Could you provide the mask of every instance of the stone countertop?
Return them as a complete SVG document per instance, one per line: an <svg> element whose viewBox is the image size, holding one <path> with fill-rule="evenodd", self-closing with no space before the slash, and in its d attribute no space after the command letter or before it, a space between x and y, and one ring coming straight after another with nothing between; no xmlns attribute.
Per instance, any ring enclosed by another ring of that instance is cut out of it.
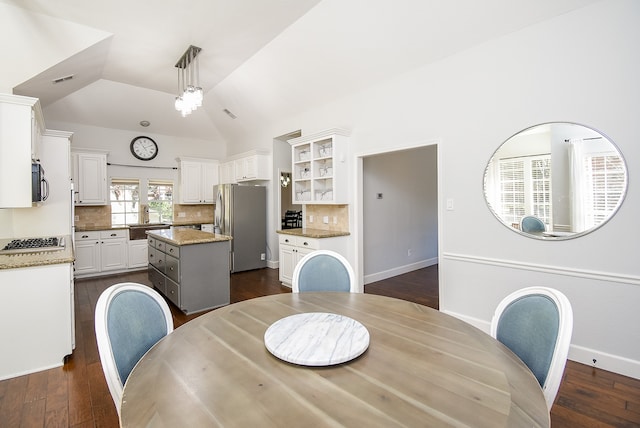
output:
<svg viewBox="0 0 640 428"><path fill-rule="evenodd" d="M76 226L74 231L79 232L102 231L106 230L129 229L129 226ZM175 221L171 223L162 223L168 226L188 226L206 224L211 224L214 222L190 221ZM147 225L153 225L158 223L150 223Z"/></svg>
<svg viewBox="0 0 640 428"><path fill-rule="evenodd" d="M189 226L194 225L209 224L213 224L213 220L211 221L196 221L192 220L184 221L177 220L179 221L174 220L171 224L173 226Z"/></svg>
<svg viewBox="0 0 640 428"><path fill-rule="evenodd" d="M147 235L149 236L168 243L179 246L186 245L208 243L213 242L228 241L232 239L230 236L215 234L194 229L161 229L157 230L147 231Z"/></svg>
<svg viewBox="0 0 640 428"><path fill-rule="evenodd" d="M0 254L0 269L7 269L22 268L56 264L71 263L75 260L71 235L64 236L66 244L64 250L47 251L43 251L27 253ZM1 248L6 244L3 239Z"/></svg>
<svg viewBox="0 0 640 428"><path fill-rule="evenodd" d="M99 231L112 230L125 229L129 229L129 226L75 226L75 232L84 232Z"/></svg>
<svg viewBox="0 0 640 428"><path fill-rule="evenodd" d="M312 238L330 238L334 237L347 236L351 234L349 232L337 231L332 231L316 229L306 228L296 228L292 229L287 229L277 230L277 233L282 234L297 236Z"/></svg>

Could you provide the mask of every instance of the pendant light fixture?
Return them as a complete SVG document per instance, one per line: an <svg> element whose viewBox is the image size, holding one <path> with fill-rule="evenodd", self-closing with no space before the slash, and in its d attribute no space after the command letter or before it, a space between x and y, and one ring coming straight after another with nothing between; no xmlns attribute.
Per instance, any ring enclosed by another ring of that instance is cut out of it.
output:
<svg viewBox="0 0 640 428"><path fill-rule="evenodd" d="M203 95L203 90L200 86L199 81L199 62L198 55L202 49L196 46L190 45L182 56L178 61L175 66L178 70L178 94L175 100L175 106L176 110L181 112L182 116L185 117L202 105Z"/></svg>

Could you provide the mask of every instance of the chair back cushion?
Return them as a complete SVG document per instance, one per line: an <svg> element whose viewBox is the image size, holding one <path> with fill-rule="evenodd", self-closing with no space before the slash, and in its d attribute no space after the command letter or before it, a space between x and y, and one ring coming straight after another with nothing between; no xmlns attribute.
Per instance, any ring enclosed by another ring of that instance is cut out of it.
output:
<svg viewBox="0 0 640 428"><path fill-rule="evenodd" d="M168 334L165 315L160 305L146 294L135 290L126 290L114 296L108 308L107 317L107 329L113 355L120 379L123 385L135 365L150 348L161 339Z"/></svg>
<svg viewBox="0 0 640 428"><path fill-rule="evenodd" d="M555 349L560 324L559 311L554 301L549 297L542 295L527 295L511 302L502 313L498 322L496 338L512 350L531 370L542 388L545 383Z"/></svg>
<svg viewBox="0 0 640 428"><path fill-rule="evenodd" d="M327 254L319 254L310 259L301 266L298 281L299 291L306 291L310 292L315 291L336 291L349 292L351 288L351 282L349 273L347 269L339 259Z"/></svg>
<svg viewBox="0 0 640 428"><path fill-rule="evenodd" d="M546 229L544 222L538 218L534 216L527 216L521 219L521 230L524 232L544 232Z"/></svg>

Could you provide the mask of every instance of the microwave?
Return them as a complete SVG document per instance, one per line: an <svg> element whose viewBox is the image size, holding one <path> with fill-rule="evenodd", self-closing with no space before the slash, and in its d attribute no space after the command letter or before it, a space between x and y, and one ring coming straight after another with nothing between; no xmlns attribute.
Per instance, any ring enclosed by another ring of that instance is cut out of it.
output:
<svg viewBox="0 0 640 428"><path fill-rule="evenodd" d="M45 172L41 164L33 161L32 166L32 202L36 203L45 201L49 195L49 184L45 178Z"/></svg>

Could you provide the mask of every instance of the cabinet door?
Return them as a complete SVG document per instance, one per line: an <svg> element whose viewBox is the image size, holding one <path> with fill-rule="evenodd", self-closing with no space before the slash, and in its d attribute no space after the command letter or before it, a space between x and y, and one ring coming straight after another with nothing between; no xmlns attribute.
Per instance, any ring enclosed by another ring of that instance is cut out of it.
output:
<svg viewBox="0 0 640 428"><path fill-rule="evenodd" d="M235 161L231 161L220 164L219 173L219 184L231 184L236 183L235 174Z"/></svg>
<svg viewBox="0 0 640 428"><path fill-rule="evenodd" d="M135 240L129 242L128 263L128 268L132 268L145 267L148 265L148 244L146 240Z"/></svg>
<svg viewBox="0 0 640 428"><path fill-rule="evenodd" d="M127 244L125 239L106 239L101 242L101 270L103 271L123 269L126 269L127 265Z"/></svg>
<svg viewBox="0 0 640 428"><path fill-rule="evenodd" d="M243 181L246 177L246 173L247 165L246 158L242 158L234 161L235 177L236 181Z"/></svg>
<svg viewBox="0 0 640 428"><path fill-rule="evenodd" d="M181 170L180 174L181 178L180 187L180 201L184 204L197 204L202 202L201 195L201 185L202 187L201 178L201 164L197 162L185 161L181 161Z"/></svg>
<svg viewBox="0 0 640 428"><path fill-rule="evenodd" d="M202 190L201 188L202 196L202 201L205 203L214 203L213 187L218 184L218 163L211 163L207 162L202 164Z"/></svg>
<svg viewBox="0 0 640 428"><path fill-rule="evenodd" d="M80 205L107 205L106 161L106 156L102 154L84 153L77 153L77 175L77 186L78 198L76 203Z"/></svg>
<svg viewBox="0 0 640 428"><path fill-rule="evenodd" d="M279 280L283 283L290 285L292 281L292 277L294 268L297 263L296 254L296 247L289 245L280 244L279 255Z"/></svg>
<svg viewBox="0 0 640 428"><path fill-rule="evenodd" d="M98 240L92 240L88 241L76 241L75 246L75 258L74 267L75 273L79 275L83 274L99 272L100 264L100 246Z"/></svg>

